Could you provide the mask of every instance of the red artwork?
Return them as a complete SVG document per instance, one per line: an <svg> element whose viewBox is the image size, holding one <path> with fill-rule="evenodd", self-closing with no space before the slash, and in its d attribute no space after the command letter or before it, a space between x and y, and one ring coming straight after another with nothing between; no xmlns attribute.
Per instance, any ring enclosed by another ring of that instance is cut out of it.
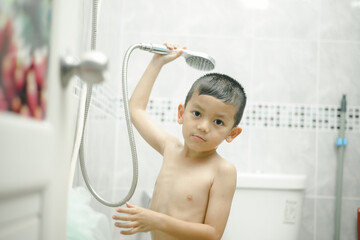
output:
<svg viewBox="0 0 360 240"><path fill-rule="evenodd" d="M31 117L37 119L44 119L46 108L46 76L48 57L48 38L41 35L48 34L49 29L38 29L47 25L38 24L39 17L30 15L42 13L39 10L33 11L34 7L39 7L39 4L29 4L30 6L23 6L19 10L19 15L13 13L7 15L0 11L0 111L7 111L19 114L25 117ZM37 32L31 33L32 29ZM41 33L40 36L36 33Z"/></svg>

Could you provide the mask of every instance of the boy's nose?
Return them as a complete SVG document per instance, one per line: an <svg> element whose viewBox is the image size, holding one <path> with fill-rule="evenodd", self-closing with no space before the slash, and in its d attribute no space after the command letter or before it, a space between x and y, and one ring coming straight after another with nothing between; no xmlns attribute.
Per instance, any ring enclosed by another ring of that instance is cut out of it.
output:
<svg viewBox="0 0 360 240"><path fill-rule="evenodd" d="M206 133L208 133L209 129L209 125L208 121L204 120L202 122L201 120L198 124L198 127L197 125L198 130L202 131Z"/></svg>

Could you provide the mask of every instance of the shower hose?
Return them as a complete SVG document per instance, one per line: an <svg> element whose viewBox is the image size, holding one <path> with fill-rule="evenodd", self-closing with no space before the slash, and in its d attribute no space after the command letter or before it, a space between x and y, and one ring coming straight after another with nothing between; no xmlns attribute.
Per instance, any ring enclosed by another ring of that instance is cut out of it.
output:
<svg viewBox="0 0 360 240"><path fill-rule="evenodd" d="M87 187L94 198L105 206L114 207L118 207L123 205L131 198L135 191L138 178L138 163L137 154L131 119L130 116L128 101L127 76L127 71L128 61L131 53L134 49L139 48L139 44L135 44L128 49L125 55L122 68L122 89L124 106L125 116L132 157L133 175L132 184L126 196L121 201L113 203L104 199L97 193L92 185L91 185L86 168L84 158L84 134L92 93L92 84L86 83L83 82L77 124L77 129L71 162L70 173L69 189L71 189L78 155L79 153L80 166L84 181ZM96 39L98 7L98 0L93 0L92 23L91 49L94 50L96 43Z"/></svg>
<svg viewBox="0 0 360 240"><path fill-rule="evenodd" d="M132 156L133 172L133 176L131 188L125 198L119 202L113 203L109 202L105 200L98 194L90 183L88 175L86 169L84 159L84 141L83 137L85 132L83 131L81 139L81 144L79 153L81 170L85 183L89 190L96 200L105 205L111 207L117 207L125 204L132 196L136 188L138 177L138 163L136 147L133 130L130 114L128 100L127 74L127 70L129 58L133 50L140 47L140 44L135 44L128 49L125 55L122 68L122 90L124 106L125 117ZM84 117L84 129L85 129L88 112L90 104L91 97L92 91L92 87L91 85L87 87L87 89L85 108Z"/></svg>

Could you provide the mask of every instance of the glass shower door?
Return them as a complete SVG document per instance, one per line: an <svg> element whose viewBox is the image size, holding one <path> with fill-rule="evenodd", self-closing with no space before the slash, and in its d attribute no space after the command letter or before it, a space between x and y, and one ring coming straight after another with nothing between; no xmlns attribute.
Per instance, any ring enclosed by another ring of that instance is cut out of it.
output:
<svg viewBox="0 0 360 240"><path fill-rule="evenodd" d="M1 0L0 5L0 135L0 239L49 239L54 240L66 238L66 209L68 173L71 155L73 136L73 130L71 126L71 106L70 101L71 87L63 88L60 78L60 57L67 53L77 56L80 31L78 15L80 7L80 1L63 0L36 0L32 1L16 0Z"/></svg>

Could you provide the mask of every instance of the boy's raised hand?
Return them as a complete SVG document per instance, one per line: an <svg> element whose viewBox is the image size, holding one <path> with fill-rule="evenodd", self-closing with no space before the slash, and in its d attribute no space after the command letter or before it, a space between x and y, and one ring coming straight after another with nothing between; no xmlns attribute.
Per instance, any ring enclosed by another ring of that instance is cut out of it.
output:
<svg viewBox="0 0 360 240"><path fill-rule="evenodd" d="M161 54L155 54L153 58L154 61L158 61L161 65L164 65L174 60L180 56L182 55L183 51L182 49L186 49L186 47L182 47L184 48L177 50L179 51L175 51L172 53L163 55ZM166 43L163 44L170 50L176 50L178 49L178 45L174 44Z"/></svg>

